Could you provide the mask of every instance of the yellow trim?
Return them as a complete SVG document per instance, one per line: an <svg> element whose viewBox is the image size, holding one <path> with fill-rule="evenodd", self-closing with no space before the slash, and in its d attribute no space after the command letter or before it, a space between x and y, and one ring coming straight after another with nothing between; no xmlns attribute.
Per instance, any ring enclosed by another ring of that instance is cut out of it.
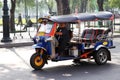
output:
<svg viewBox="0 0 120 80"><path fill-rule="evenodd" d="M41 66L43 64L43 60L44 59L40 58L40 56L37 56L35 59L35 65L37 66Z"/></svg>
<svg viewBox="0 0 120 80"><path fill-rule="evenodd" d="M102 45L107 45L109 43L106 41L102 43L104 44Z"/></svg>
<svg viewBox="0 0 120 80"><path fill-rule="evenodd" d="M38 22L40 23L44 20L41 19L39 19Z"/></svg>
<svg viewBox="0 0 120 80"><path fill-rule="evenodd" d="M44 36L45 34L45 32L39 32L38 31L37 36Z"/></svg>

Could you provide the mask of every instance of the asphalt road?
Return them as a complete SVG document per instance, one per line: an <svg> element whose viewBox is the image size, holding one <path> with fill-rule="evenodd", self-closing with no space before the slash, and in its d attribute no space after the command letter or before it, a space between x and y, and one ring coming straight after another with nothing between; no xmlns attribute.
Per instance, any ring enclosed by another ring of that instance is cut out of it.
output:
<svg viewBox="0 0 120 80"><path fill-rule="evenodd" d="M72 63L72 60L66 61L57 62L53 62L49 61L47 66L46 64L43 69L38 71L36 71L32 68L31 67L29 63L30 56L34 53L34 49L30 48L32 47L28 47L10 48L1 48L0 51L0 80L120 80L120 40L119 38L115 38L114 41L116 48L111 50L112 57L112 61L111 61L104 65L100 66L96 65L97 64L93 61L88 62L87 60L85 63L85 61L80 64L81 65L76 65Z"/></svg>

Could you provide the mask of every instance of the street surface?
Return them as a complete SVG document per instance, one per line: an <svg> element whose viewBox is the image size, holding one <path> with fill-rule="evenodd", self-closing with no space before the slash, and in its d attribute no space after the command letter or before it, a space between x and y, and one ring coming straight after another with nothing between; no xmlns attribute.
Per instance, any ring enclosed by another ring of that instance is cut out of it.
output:
<svg viewBox="0 0 120 80"><path fill-rule="evenodd" d="M114 41L116 48L111 50L112 57L112 61L111 61L104 65L100 66L96 65L96 64L93 60L89 62L88 61L84 62L83 61L80 65L76 65L72 63L72 60L66 61L57 62L53 62L49 61L47 65L44 66L42 70L36 71L32 68L31 67L29 63L29 60L31 56L34 52L34 49L31 48L31 46L27 47L8 48L0 48L0 80L120 80L120 40L119 38L115 38Z"/></svg>

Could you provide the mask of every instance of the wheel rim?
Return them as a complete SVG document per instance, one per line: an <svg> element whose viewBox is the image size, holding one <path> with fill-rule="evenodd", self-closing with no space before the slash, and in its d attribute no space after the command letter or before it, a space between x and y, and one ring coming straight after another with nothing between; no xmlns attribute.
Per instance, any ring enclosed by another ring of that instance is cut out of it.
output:
<svg viewBox="0 0 120 80"><path fill-rule="evenodd" d="M107 60L107 56L105 52L100 52L99 57L98 57L101 63L103 63Z"/></svg>
<svg viewBox="0 0 120 80"><path fill-rule="evenodd" d="M44 59L40 58L40 56L37 56L35 59L35 65L37 66L41 66L43 64L43 60Z"/></svg>

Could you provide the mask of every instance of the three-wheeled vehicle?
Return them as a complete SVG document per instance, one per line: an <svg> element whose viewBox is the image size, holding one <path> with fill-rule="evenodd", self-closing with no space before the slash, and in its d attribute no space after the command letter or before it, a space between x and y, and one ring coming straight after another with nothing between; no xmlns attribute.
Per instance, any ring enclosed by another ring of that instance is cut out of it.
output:
<svg viewBox="0 0 120 80"><path fill-rule="evenodd" d="M112 22L114 18L113 14L109 12L98 12L94 13L82 13L75 15L73 14L69 15L55 16L48 18L41 18L38 20L41 24L41 29L43 24L40 22L45 21L46 21L46 27L47 25L46 32L39 32L37 36L34 37L34 43L33 48L35 48L35 53L31 56L30 61L31 66L36 70L37 70L41 69L44 65L48 63L48 60L57 61L55 62L60 61L73 59L73 62L77 63L78 62L82 59L94 59L97 64L100 65L105 64L108 60L111 61L111 54L109 50L109 49L114 48L113 43L112 35L113 33ZM64 55L63 55L58 58L55 57L57 57L56 52L55 52L57 48L53 47L53 45L56 45L55 42L54 36L59 25L59 23L63 23L63 22L68 24L68 28L72 33L72 35L69 41L64 49ZM82 31L81 27L83 27L83 25L85 29ZM90 28L85 28L88 27ZM103 27L105 28L102 28ZM76 33L77 32L79 33Z"/></svg>

